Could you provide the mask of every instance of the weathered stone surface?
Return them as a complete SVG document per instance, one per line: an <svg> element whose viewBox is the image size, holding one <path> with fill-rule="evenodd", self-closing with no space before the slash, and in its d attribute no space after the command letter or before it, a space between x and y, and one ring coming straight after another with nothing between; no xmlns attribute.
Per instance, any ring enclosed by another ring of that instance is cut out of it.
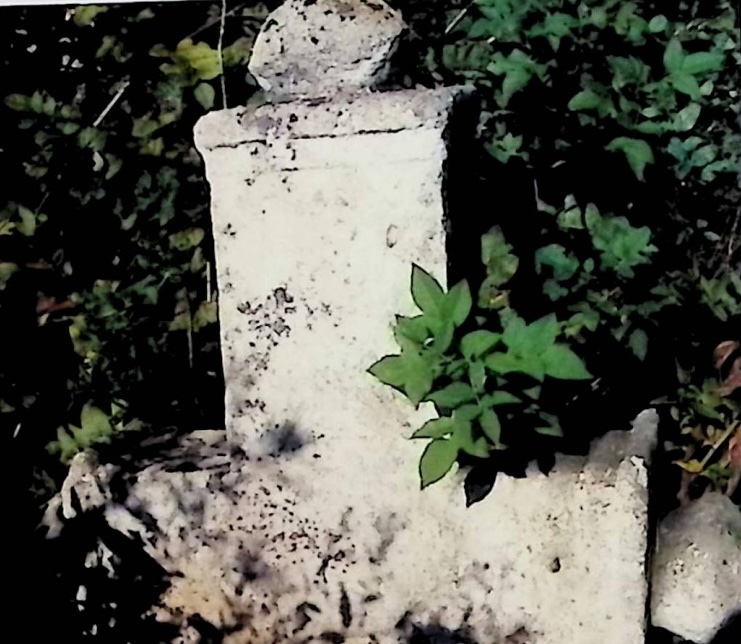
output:
<svg viewBox="0 0 741 644"><path fill-rule="evenodd" d="M220 632L226 644L461 642L488 644L642 644L647 600L647 461L655 436L655 415L643 415L635 431L599 442L592 459L563 458L549 478L534 470L526 480L501 477L490 496L466 510L460 472L422 493L416 472L420 446L407 440L413 427L433 413L427 406L415 413L400 395L376 382L365 370L378 357L395 349L391 329L395 314L413 312L408 281L413 261L445 281L448 196L448 144L461 89L373 93L357 91L379 81L401 27L397 16L377 2L325 0L290 2L275 12L258 41L251 68L269 87L274 102L258 107L209 114L195 131L211 188L226 389L226 432L184 441L152 460L101 467L83 456L49 520L58 532L85 513L101 514L108 528L137 542L148 557L170 574L169 586L154 613L180 628L179 642L197 641L200 623Z"/></svg>
<svg viewBox="0 0 741 644"><path fill-rule="evenodd" d="M708 493L691 505L674 511L659 526L657 549L653 564L652 595L652 623L661 627L699 644L708 644L724 622L741 609L741 512L729 499L718 493Z"/></svg>
<svg viewBox="0 0 741 644"><path fill-rule="evenodd" d="M382 83L388 74L389 61L404 30L404 24L399 14L391 9L381 0L288 0L269 16L255 43L249 68L265 90L274 96L307 97L330 96L343 91L356 91Z"/></svg>
<svg viewBox="0 0 741 644"><path fill-rule="evenodd" d="M256 458L236 452L223 441L223 433L192 437L156 457L156 462L86 468L93 461L81 457L78 470L87 469L78 484L84 492L95 480L107 524L120 533L139 540L145 553L171 574L170 585L155 613L160 620L177 624L181 630L179 642L198 641L194 624L208 623L227 633L227 644L329 641L397 643L410 641L413 635L457 634L459 641L492 644L523 641L535 644L642 642L646 587L644 572L647 543L646 463L641 457L628 456L614 467L595 460L563 459L549 478L532 470L526 480L500 477L490 497L466 511L458 479L424 492L397 481L411 472L400 468L388 482L368 476L363 461L351 456L357 474L338 483L328 480L319 460L311 476L302 481L294 470L304 454L311 456L314 446L301 445L293 429L286 427L271 435L272 453ZM619 440L630 444L632 433L622 433ZM335 523L327 523L327 512L337 516ZM641 419L644 434L651 415ZM126 490L118 498L110 489Z"/></svg>
<svg viewBox="0 0 741 644"><path fill-rule="evenodd" d="M196 128L196 142L204 156L213 197L212 206L220 298L220 319L227 397L226 429L232 439L251 454L266 450L262 436L269 428L294 426L303 443L312 442L326 473L348 475L355 467L347 460L370 445L381 461L396 448L391 445L412 423L405 405L375 383L365 370L377 357L394 349L391 325L397 312L413 312L408 284L413 261L444 279L446 270L444 172L447 160L446 137L449 115L465 92L457 88L423 92L405 91L349 97L330 101L295 102L264 106L255 111L235 110L210 114ZM319 462L310 454L308 462L313 470ZM396 428L388 432L378 432L378 427Z"/></svg>

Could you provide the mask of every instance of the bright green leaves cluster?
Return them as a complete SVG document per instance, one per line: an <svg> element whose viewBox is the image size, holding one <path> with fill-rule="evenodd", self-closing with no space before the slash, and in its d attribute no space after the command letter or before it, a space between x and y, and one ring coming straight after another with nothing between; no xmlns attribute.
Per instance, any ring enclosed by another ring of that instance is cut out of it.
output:
<svg viewBox="0 0 741 644"><path fill-rule="evenodd" d="M501 89L497 95L497 101L501 108L506 108L512 96L524 88L535 78L542 80L545 74L546 67L538 63L530 56L518 48L506 55L499 52L495 52L492 60L487 67L487 71L496 76L502 77Z"/></svg>
<svg viewBox="0 0 741 644"><path fill-rule="evenodd" d="M519 258L514 254L512 246L508 243L499 227L494 227L481 237L481 260L486 269L486 277L479 289L478 306L485 309L495 309L500 308L507 303L507 292L501 289L515 276L519 266Z"/></svg>
<svg viewBox="0 0 741 644"><path fill-rule="evenodd" d="M370 368L371 373L385 383L403 391L416 406L432 389L434 380L443 373L443 356L451 347L456 329L462 325L468 317L472 306L472 297L467 283L461 282L446 293L433 277L415 265L412 272L411 289L413 299L422 314L412 318L398 317L394 334L402 352L396 356L386 356Z"/></svg>
<svg viewBox="0 0 741 644"><path fill-rule="evenodd" d="M428 421L413 434L412 438L430 440L422 455L419 468L422 486L426 487L445 476L462 453L472 458L486 458L492 450L507 449L503 439L503 423L517 431L518 414L535 414L535 432L557 437L561 431L556 417L541 410L537 403L541 384L547 377L563 380L583 380L591 378L582 360L567 344L558 341L563 329L553 314L528 324L510 309L504 309L498 317L500 330L475 329L464 332L464 327L471 325L472 298L466 282L461 282L445 292L437 280L417 266L413 266L411 288L413 300L422 313L418 316L397 318L395 334L401 353L383 358L370 367L369 372L382 382L403 392L415 406L423 402L433 403L439 416ZM496 262L508 262L508 252L494 241L502 235L496 230L484 245L487 250L484 255L491 269ZM499 277L504 280L512 277L515 267L505 270Z"/></svg>
<svg viewBox="0 0 741 644"><path fill-rule="evenodd" d="M647 227L634 228L626 217L606 217L602 215L594 207L586 210L585 221L591 235L594 247L600 254L601 265L603 269L612 270L619 276L625 278L631 278L635 276L634 269L639 266L650 262L651 255L657 251L656 247L650 243L651 230Z"/></svg>
<svg viewBox="0 0 741 644"><path fill-rule="evenodd" d="M9 360L0 364L0 424L12 423L14 415L28 408L39 421L35 440L66 460L77 450L108 440L123 427L147 425L167 417L178 423L212 424L200 416L218 413L220 384L216 293L210 235L208 188L193 140L193 124L206 111L223 102L222 86L233 103L244 104L251 90L244 80L250 48L269 7L257 2L229 13L225 38L219 39L220 3L142 9L136 5L45 8L46 18L37 21L21 10L5 44L10 68L36 70L29 81L22 72L8 72L3 94L4 126L15 132L12 146L5 146L6 200L0 204L0 238L12 236L13 256L0 256L0 298L10 297L11 285L28 284L28 291L14 297L28 302L31 317L36 307L60 306L51 313L38 314L38 334L52 334L55 354L68 357L54 369L69 371L54 395L70 413L51 418L33 380L18 382ZM40 467L47 457L44 451L37 457ZM159 395L151 396L153 378ZM46 276L38 293L39 274ZM100 237L105 243L89 243Z"/></svg>
<svg viewBox="0 0 741 644"><path fill-rule="evenodd" d="M596 125L595 116L617 122L621 128L643 135L690 131L700 116L703 106L711 100L714 79L728 61L729 50L737 43L727 38L728 25L714 26L719 33L700 32L701 50L686 51L683 42L692 39L696 25L686 31L662 14L651 15L652 2L621 2L610 0L595 3L581 2L564 3L559 0L477 0L466 19L457 23L453 33L460 37L458 43L446 45L442 62L444 66L492 88L497 106L506 109L514 95L544 85L548 86L564 72L554 56L543 56L540 42L545 38L553 53L560 51L564 42L588 56L591 50L606 43L624 42L625 47L615 46L616 54L604 56L604 64L611 77L607 83L601 71L585 61L581 86L567 101L568 109L580 114L581 124ZM653 147L649 140L626 136L642 142L641 149L618 143L637 175L652 159L644 146ZM509 132L495 136L489 146L493 154L501 153L500 141L507 135L509 149L520 133ZM653 53L658 45L664 53L658 61L647 60L646 52ZM527 146L521 146L516 155L525 158Z"/></svg>
<svg viewBox="0 0 741 644"><path fill-rule="evenodd" d="M517 372L526 374L539 381L543 380L545 376L566 380L576 380L587 379L591 377L580 358L566 345L557 343L556 340L562 328L553 314L527 325L522 319L516 316L506 317L502 340L508 351L494 353L486 358L485 364L488 369L497 374L507 374Z"/></svg>
<svg viewBox="0 0 741 644"><path fill-rule="evenodd" d="M108 415L100 409L90 404L85 404L82 409L79 426L71 425L67 428L60 427L57 431L57 440L48 445L48 451L53 454L58 454L62 462L67 462L79 451L101 443L109 443L116 432Z"/></svg>
<svg viewBox="0 0 741 644"><path fill-rule="evenodd" d="M200 81L213 80L222 73L222 62L219 52L204 42L194 43L189 37L179 42L174 51L170 51L160 46L153 48L151 52L153 56L169 58L172 62L162 64L159 68L166 74L182 80L188 84L194 84Z"/></svg>
<svg viewBox="0 0 741 644"><path fill-rule="evenodd" d="M718 72L723 68L726 56L723 50L717 49L686 54L679 38L673 37L666 46L663 58L664 65L669 81L676 90L688 95L691 99L698 99L704 94L698 81L711 72Z"/></svg>
<svg viewBox="0 0 741 644"><path fill-rule="evenodd" d="M706 329L736 320L741 310L741 291L736 284L738 169L741 163L741 134L738 130L739 103L737 70L741 62L738 8L727 0L690 0L668 7L656 0L476 0L450 9L442 44L427 57L433 71L448 82L475 83L483 103L478 132L483 148L493 160L485 182L495 201L474 216L499 223L482 237L482 259L487 271L478 293L476 322L484 334L459 346L466 362L455 373L456 384L462 377L470 389L455 388L469 406L501 381L520 376L535 380L556 375L556 363L578 376L581 366L553 348L534 354L532 337L523 353L511 338L522 322L509 322L510 307L526 309L533 318L554 312L562 323L557 346L589 355L616 355L628 368L635 360L663 375L672 371L674 361L693 354L690 347L704 346ZM454 442L430 447L431 463L444 467L455 455ZM450 437L469 431L445 411ZM471 360L473 340L489 343L484 357ZM521 196L501 187L510 176L517 179ZM595 374L606 388L613 374ZM473 438L485 436L475 420ZM657 363L676 350L667 367ZM675 383L665 382L670 398Z"/></svg>
<svg viewBox="0 0 741 644"><path fill-rule="evenodd" d="M651 243L652 233L648 227L633 227L627 218L601 214L596 205L590 202L583 209L577 205L571 194L566 200L562 210L549 209L549 213L556 215L557 224L560 229L573 235L575 239L589 239L594 252L590 257L580 257L560 244L552 243L538 249L535 254L535 268L538 273L546 278L543 286L544 292L551 300L556 301L589 285L596 285L607 278L612 281L616 277L626 281L635 277L635 272L639 267L650 263L652 256L659 250Z"/></svg>
<svg viewBox="0 0 741 644"><path fill-rule="evenodd" d="M623 153L628 163L640 181L644 181L644 171L646 166L650 163L654 163L654 157L653 152L650 146L645 140L628 137L617 137L608 144L605 149L609 151L619 151Z"/></svg>

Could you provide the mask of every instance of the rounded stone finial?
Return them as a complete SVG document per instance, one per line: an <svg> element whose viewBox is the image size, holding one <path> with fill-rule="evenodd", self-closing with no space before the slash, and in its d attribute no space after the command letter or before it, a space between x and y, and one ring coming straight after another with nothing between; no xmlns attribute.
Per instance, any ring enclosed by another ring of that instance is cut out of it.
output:
<svg viewBox="0 0 741 644"><path fill-rule="evenodd" d="M288 0L269 15L256 40L249 66L250 71L266 92L274 96L321 97L372 87L385 80L389 72L389 61L405 29L401 15L380 0Z"/></svg>

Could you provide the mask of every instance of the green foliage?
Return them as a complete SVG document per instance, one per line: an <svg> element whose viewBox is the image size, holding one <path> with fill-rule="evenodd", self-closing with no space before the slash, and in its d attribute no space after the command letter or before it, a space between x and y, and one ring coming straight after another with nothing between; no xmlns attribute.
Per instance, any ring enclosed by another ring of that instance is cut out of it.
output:
<svg viewBox="0 0 741 644"><path fill-rule="evenodd" d="M506 449L506 437L510 432L522 431L528 420L533 432L557 437L562 433L557 416L548 413L540 404L541 383L548 378L564 380L587 380L591 377L582 360L567 344L558 341L564 328L552 314L529 324L509 310L501 314L497 331L485 329L464 330L472 309L472 299L467 282L456 284L446 293L433 277L414 265L411 280L412 299L423 314L412 318L398 318L395 333L401 351L399 355L385 356L368 370L382 382L402 391L415 406L425 401L434 404L439 417L426 423L413 434L412 438L430 440L422 455L419 468L423 488L446 476L461 452L475 458L486 458L492 451Z"/></svg>
<svg viewBox="0 0 741 644"><path fill-rule="evenodd" d="M216 2L142 8L136 4L117 7L88 5L70 10L53 6L33 13L25 9L4 9L3 45L5 62L2 100L4 192L0 207L0 323L4 335L0 368L0 424L10 436L17 425L39 467L55 468L42 460L46 451L65 462L79 449L107 441L127 429L168 427L217 426L222 420L222 389L208 189L191 133L198 118L216 105L246 103L255 85L245 81L247 56L268 6L256 2L229 8L221 51L219 47L220 4Z"/></svg>
<svg viewBox="0 0 741 644"><path fill-rule="evenodd" d="M482 259L486 272L469 319L426 336L429 326L415 323L415 334L405 334L401 354L425 371L411 401L432 400L440 416L414 436L433 440L422 459L423 485L439 479L457 460L469 464L491 452L508 443L517 444L525 461L538 455L540 448L530 433L577 435L588 422L612 428L594 413L627 425L628 417L658 399L672 403L668 445L682 446L681 463L691 458L702 442L688 443L686 430L707 404L695 392L722 385L709 359L716 344L738 338L741 320L738 201L741 197L738 75L741 56L737 9L727 0L689 0L669 5L653 0L451 0L425 60L435 82L475 84L482 106L478 131L482 155L477 167L486 205L473 215L494 225L482 238ZM724 428L738 418L738 409L717 395L709 406L719 412L702 427ZM481 400L504 392L515 397L504 414ZM588 393L567 380L589 377L580 356L588 359L594 378ZM556 395L544 393L553 379L566 379Z"/></svg>

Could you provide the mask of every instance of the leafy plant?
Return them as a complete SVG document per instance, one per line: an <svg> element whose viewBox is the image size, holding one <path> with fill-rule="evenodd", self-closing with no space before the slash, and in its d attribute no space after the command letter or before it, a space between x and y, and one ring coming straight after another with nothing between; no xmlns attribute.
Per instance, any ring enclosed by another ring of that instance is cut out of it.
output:
<svg viewBox="0 0 741 644"><path fill-rule="evenodd" d="M422 488L439 480L447 474L461 453L477 458L485 458L494 450L506 450L506 434L530 423L534 432L549 436L560 436L562 432L557 416L547 413L539 404L542 382L547 378L566 380L585 380L591 377L580 357L559 340L563 327L552 314L529 324L509 310L498 318L498 331L479 328L464 332L471 313L473 301L467 281L460 282L446 293L435 279L418 266L413 266L411 281L412 298L422 314L414 317L397 317L395 336L401 350L399 355L385 356L368 370L382 382L402 391L415 406L427 401L434 404L439 417L425 423L411 437L429 441L421 457L419 468ZM484 256L489 260L489 241L484 242Z"/></svg>
<svg viewBox="0 0 741 644"><path fill-rule="evenodd" d="M79 450L134 430L219 425L223 412L215 282L207 182L191 136L196 119L217 104L244 104L253 91L245 66L255 36L269 6L256 2L228 7L223 38L218 37L224 9L218 1L183 5L48 7L39 10L3 8L4 92L0 103L5 131L2 148L5 189L0 206L0 327L3 343L0 371L0 427L33 455L44 495L51 481L65 472L45 455L66 461Z"/></svg>
<svg viewBox="0 0 741 644"><path fill-rule="evenodd" d="M483 237L484 276L474 300L477 308L462 326L454 326L451 344L441 356L409 346L401 352L426 362L426 376L411 402L423 400L440 387L474 387L466 368L450 373L449 361L458 366L461 334L476 332L502 336L510 319L527 329L545 319L558 320L559 345L588 360L594 377L588 390L550 387L526 405L521 393L540 377L555 380L533 353L513 352L499 339L485 359L506 371L494 375L484 360L474 374L489 387L504 387L519 399L503 435L521 446L510 458L535 458L538 443L516 435L532 432L528 414L546 413L558 419L564 434L589 439L594 424L604 430L626 426L631 416L652 403L663 409L662 436L670 457L686 468L695 468L740 416L733 395L720 395L724 382L708 357L719 341L738 341L741 324L740 150L738 72L741 61L737 8L726 0L688 0L670 5L652 0L449 0L444 22L419 17L432 42L425 59L431 83L476 85L480 99L479 155L472 163L483 191L473 199L485 205L473 215L494 226ZM488 467L496 471L504 461L476 419L464 417L479 405L478 396L463 403L465 416L438 405L438 428L453 428L466 438L470 423L472 443L454 439L455 431L433 439L426 457L436 467L424 468L423 483L434 479L456 459L467 465L488 453ZM716 467L713 456L698 473L717 487L730 489L731 470ZM441 338L430 331L439 347L448 344L449 328ZM372 369L376 376L396 387L379 366ZM507 389L523 377L522 390Z"/></svg>

